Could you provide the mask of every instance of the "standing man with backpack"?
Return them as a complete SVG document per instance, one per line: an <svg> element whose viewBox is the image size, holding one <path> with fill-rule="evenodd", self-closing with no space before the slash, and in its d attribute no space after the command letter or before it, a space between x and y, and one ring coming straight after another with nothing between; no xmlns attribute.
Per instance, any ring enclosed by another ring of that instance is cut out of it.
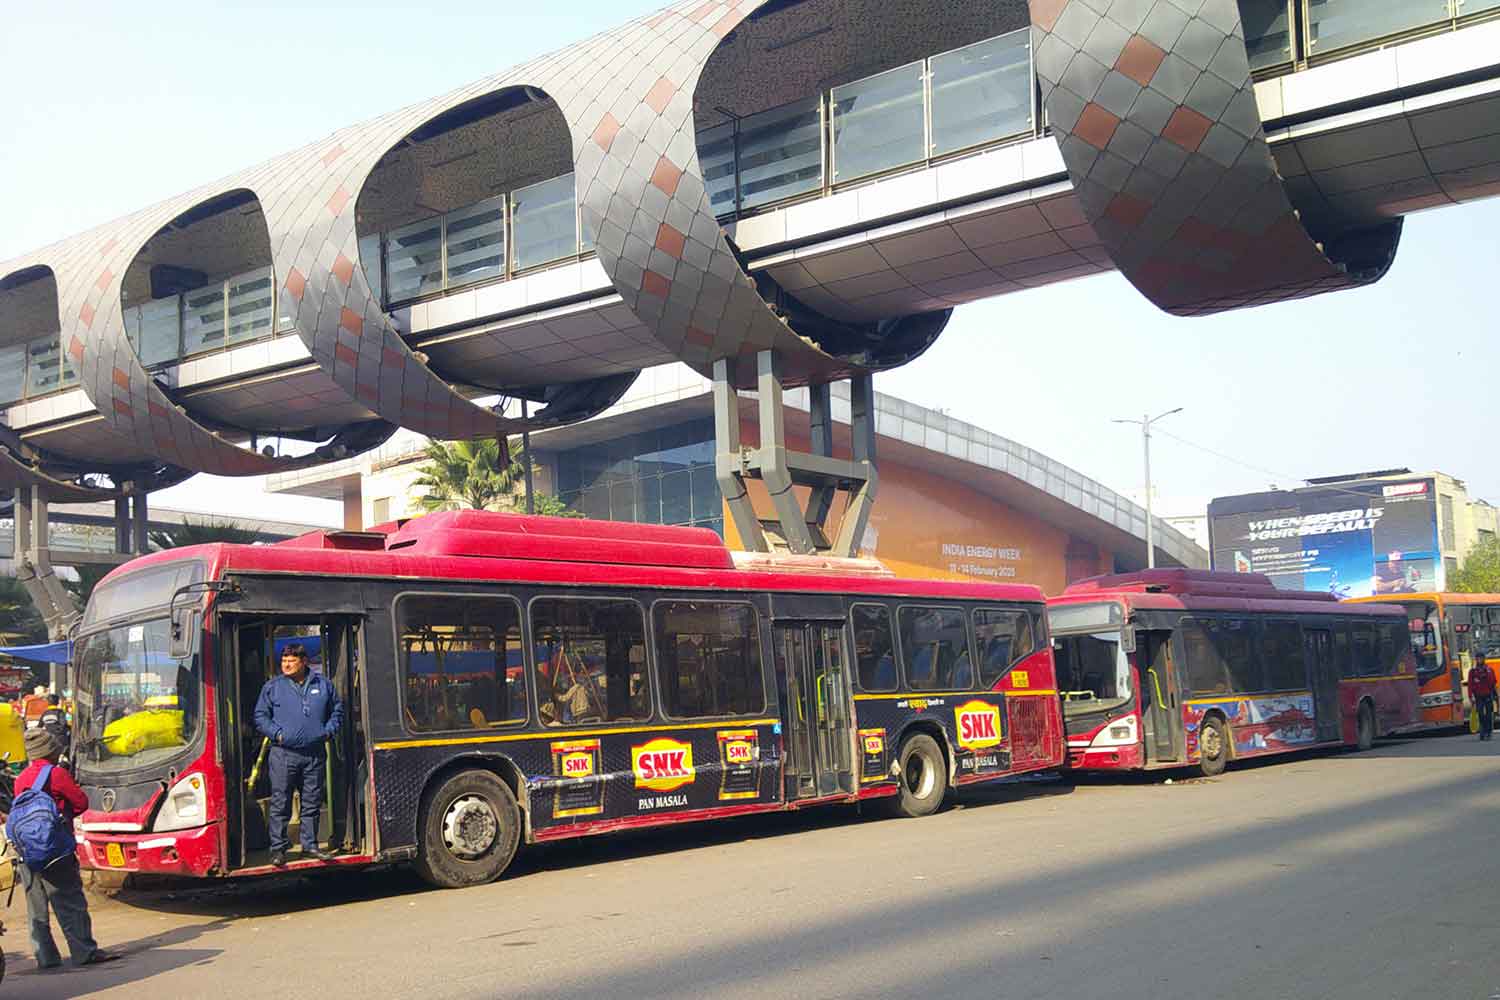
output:
<svg viewBox="0 0 1500 1000"><path fill-rule="evenodd" d="M49 905L56 914L74 964L80 966L115 960L119 956L100 950L94 939L72 830L73 818L87 808L87 797L68 772L57 764L64 747L49 729L37 728L25 732L24 743L29 763L15 781L15 796L6 825L6 833L22 861L16 867L24 886L34 953L39 969L59 967L62 959L50 930Z"/></svg>
<svg viewBox="0 0 1500 1000"><path fill-rule="evenodd" d="M1476 650L1474 661L1467 678L1470 699L1476 709L1480 740L1492 740L1494 724L1494 704L1496 693L1496 676L1486 661L1487 652Z"/></svg>

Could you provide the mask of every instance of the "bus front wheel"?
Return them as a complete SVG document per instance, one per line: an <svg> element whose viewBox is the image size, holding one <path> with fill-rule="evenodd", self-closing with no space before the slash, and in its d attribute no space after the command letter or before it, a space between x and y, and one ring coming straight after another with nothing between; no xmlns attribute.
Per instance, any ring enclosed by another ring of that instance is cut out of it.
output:
<svg viewBox="0 0 1500 1000"><path fill-rule="evenodd" d="M521 828L519 809L512 791L495 774L484 770L465 770L447 777L426 800L421 817L421 841L415 867L427 882L444 889L485 884L498 878L509 865L518 848Z"/></svg>
<svg viewBox="0 0 1500 1000"><path fill-rule="evenodd" d="M1373 713L1368 702L1360 704L1357 720L1357 750L1364 751L1371 749L1375 736L1375 725Z"/></svg>
<svg viewBox="0 0 1500 1000"><path fill-rule="evenodd" d="M899 752L900 773L898 779L898 794L889 802L893 815L904 817L918 817L933 814L941 805L947 790L947 762L941 748L931 736L917 732L904 741Z"/></svg>
<svg viewBox="0 0 1500 1000"><path fill-rule="evenodd" d="M1204 777L1213 777L1222 774L1227 766L1230 751L1228 729L1223 720L1215 716L1204 720L1201 726L1199 736L1200 771Z"/></svg>

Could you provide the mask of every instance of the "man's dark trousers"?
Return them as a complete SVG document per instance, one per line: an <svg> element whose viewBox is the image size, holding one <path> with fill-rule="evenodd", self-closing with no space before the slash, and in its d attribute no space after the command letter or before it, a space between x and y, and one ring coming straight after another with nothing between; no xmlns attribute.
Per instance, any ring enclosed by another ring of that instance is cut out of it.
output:
<svg viewBox="0 0 1500 1000"><path fill-rule="evenodd" d="M33 872L22 862L16 866L25 890L28 911L30 936L34 955L39 967L54 967L62 962L50 929L48 911L49 906L55 914L69 948L71 960L76 965L87 963L98 949L94 939L77 857L68 856L60 859L38 872Z"/></svg>
<svg viewBox="0 0 1500 1000"><path fill-rule="evenodd" d="M304 852L312 852L318 849L318 823L324 796L325 752L320 744L312 747L296 748L273 746L269 752L268 763L270 768L271 796L269 811L269 834L271 851L285 851L289 844L287 833L293 791L300 791L300 842Z"/></svg>
<svg viewBox="0 0 1500 1000"><path fill-rule="evenodd" d="M1480 739L1491 740L1493 731L1494 698L1491 694L1480 697L1476 702Z"/></svg>

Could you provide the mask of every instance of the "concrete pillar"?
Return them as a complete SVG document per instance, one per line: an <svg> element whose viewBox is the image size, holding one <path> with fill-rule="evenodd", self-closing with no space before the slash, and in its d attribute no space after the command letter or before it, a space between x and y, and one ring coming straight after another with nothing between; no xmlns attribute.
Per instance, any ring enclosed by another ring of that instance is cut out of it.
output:
<svg viewBox="0 0 1500 1000"><path fill-rule="evenodd" d="M148 495L143 489L133 495L133 521L132 525L133 539L133 552L138 555L145 554L148 550Z"/></svg>
<svg viewBox="0 0 1500 1000"><path fill-rule="evenodd" d="M354 477L345 481L343 485L343 526L345 530L356 531L363 530L362 485L360 478Z"/></svg>

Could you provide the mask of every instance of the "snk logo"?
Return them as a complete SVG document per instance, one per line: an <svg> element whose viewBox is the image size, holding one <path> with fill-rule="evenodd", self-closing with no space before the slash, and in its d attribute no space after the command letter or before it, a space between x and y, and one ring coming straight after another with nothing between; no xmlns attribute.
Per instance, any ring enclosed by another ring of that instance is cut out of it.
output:
<svg viewBox="0 0 1500 1000"><path fill-rule="evenodd" d="M986 702L974 700L954 709L958 742L967 749L975 750L996 746L1002 742L999 714L999 708Z"/></svg>
<svg viewBox="0 0 1500 1000"><path fill-rule="evenodd" d="M636 787L665 792L674 790L692 782L695 776L691 745L671 738L659 738L631 748L631 755Z"/></svg>

